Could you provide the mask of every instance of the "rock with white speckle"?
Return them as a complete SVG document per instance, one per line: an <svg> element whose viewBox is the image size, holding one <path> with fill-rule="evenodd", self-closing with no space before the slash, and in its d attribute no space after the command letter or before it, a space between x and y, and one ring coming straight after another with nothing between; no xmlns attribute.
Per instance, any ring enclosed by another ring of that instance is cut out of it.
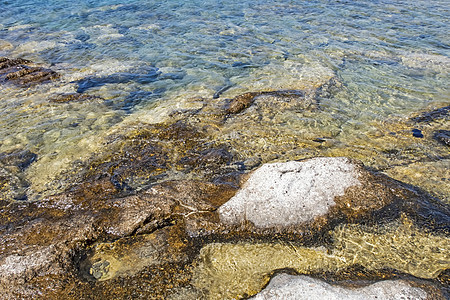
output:
<svg viewBox="0 0 450 300"><path fill-rule="evenodd" d="M258 300L270 300L281 299L285 300L294 299L307 299L312 300L316 299L321 300L325 299L330 300L338 300L342 299L353 300L368 300L383 299L387 300L404 299L427 299L427 292L420 288L414 287L403 281L398 281L390 280L378 282L361 288L346 288L329 284L321 280L312 278L305 276L296 276L285 274L279 274L273 278L265 289L251 299Z"/></svg>
<svg viewBox="0 0 450 300"><path fill-rule="evenodd" d="M258 227L271 227L279 225L286 226L298 224L313 220L317 216L325 215L335 203L333 199L337 196L342 196L347 188L360 185L356 167L347 158L316 158L301 162L293 161L282 163L265 164L254 172L240 191L229 201L220 208L219 212L221 220L226 223L236 224L244 220L250 221Z"/></svg>

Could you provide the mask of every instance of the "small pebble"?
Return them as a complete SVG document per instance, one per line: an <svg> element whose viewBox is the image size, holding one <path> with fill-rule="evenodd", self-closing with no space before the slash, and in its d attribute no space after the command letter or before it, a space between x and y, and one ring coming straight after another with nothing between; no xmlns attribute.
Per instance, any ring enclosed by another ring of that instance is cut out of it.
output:
<svg viewBox="0 0 450 300"><path fill-rule="evenodd" d="M413 129L412 132L414 137L421 138L423 138L424 137L421 131L422 130L417 129Z"/></svg>

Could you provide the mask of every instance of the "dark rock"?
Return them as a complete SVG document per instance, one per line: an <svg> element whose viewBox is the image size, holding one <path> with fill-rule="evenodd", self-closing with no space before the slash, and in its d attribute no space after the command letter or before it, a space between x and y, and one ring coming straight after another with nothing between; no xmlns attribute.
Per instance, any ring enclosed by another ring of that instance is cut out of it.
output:
<svg viewBox="0 0 450 300"><path fill-rule="evenodd" d="M3 70L12 67L20 65L25 65L33 63L31 61L19 58L15 59L9 59L5 57L0 57L0 70Z"/></svg>
<svg viewBox="0 0 450 300"><path fill-rule="evenodd" d="M450 110L450 106L446 106L434 110L430 112L426 112L418 116L411 119L414 122L420 123L424 122L428 123L433 121L436 120L446 118L449 116Z"/></svg>
<svg viewBox="0 0 450 300"><path fill-rule="evenodd" d="M123 110L127 112L131 112L134 107L139 104L159 98L166 90L165 88L159 88L161 89L156 89L152 91L142 91L144 90L135 91L131 92L123 101L117 103L113 103L114 110L115 109L119 109Z"/></svg>
<svg viewBox="0 0 450 300"><path fill-rule="evenodd" d="M234 85L229 84L227 85L226 85L218 89L213 95L213 99L218 99L222 93L226 91Z"/></svg>
<svg viewBox="0 0 450 300"><path fill-rule="evenodd" d="M128 73L126 72L122 73L118 73L107 76L100 77L96 76L91 76L75 81L78 85L77 93L82 93L91 88L103 86L107 84L112 84L127 83L133 81L137 82L141 84L145 84L153 82L157 80L161 73L158 68L152 67L148 67L138 71L140 73Z"/></svg>
<svg viewBox="0 0 450 300"><path fill-rule="evenodd" d="M27 200L27 191L29 184L25 177L24 171L37 159L37 155L28 150L22 150L6 153L0 153L0 198L8 201L17 200Z"/></svg>
<svg viewBox="0 0 450 300"><path fill-rule="evenodd" d="M108 178L119 191L130 191L148 186L153 183L166 177L169 172L190 173L206 180L210 180L219 175L223 175L235 171L230 165L234 155L223 145L216 145L210 142L207 135L203 132L192 127L181 121L171 124L159 124L136 128L125 136L110 136L111 141L108 145L108 150L93 157L88 164L87 171L80 177L79 182L91 181L102 178Z"/></svg>
<svg viewBox="0 0 450 300"><path fill-rule="evenodd" d="M80 34L76 36L75 35L75 39L82 41L80 42L85 42L90 39L90 36L88 34L84 33Z"/></svg>
<svg viewBox="0 0 450 300"><path fill-rule="evenodd" d="M436 120L447 118L450 112L450 106L446 106L433 110L429 112L425 112L418 116L411 119L411 121L419 123L428 123L433 121Z"/></svg>
<svg viewBox="0 0 450 300"><path fill-rule="evenodd" d="M27 60L21 59L16 59L0 58L0 82L10 82L19 86L27 87L27 86L45 82L50 81L59 77L59 74L52 70L37 66L34 66L32 62Z"/></svg>
<svg viewBox="0 0 450 300"><path fill-rule="evenodd" d="M226 113L231 114L237 114L241 112L247 108L253 103L254 99L257 95L261 94L257 92L250 92L237 96L230 100L225 109Z"/></svg>
<svg viewBox="0 0 450 300"><path fill-rule="evenodd" d="M434 131L433 138L442 144L448 146L450 146L450 131L448 130L439 130L435 132Z"/></svg>
<svg viewBox="0 0 450 300"><path fill-rule="evenodd" d="M167 73L164 73L160 75L159 80L179 80L183 79L186 75L186 72L182 70L179 71Z"/></svg>
<svg viewBox="0 0 450 300"><path fill-rule="evenodd" d="M38 155L28 150L23 150L21 151L16 151L8 153L0 153L0 163L1 163L7 166L14 166L18 167L22 171L26 169L32 162L36 161Z"/></svg>
<svg viewBox="0 0 450 300"><path fill-rule="evenodd" d="M418 138L422 138L424 137L421 131L422 130L416 129L412 129L413 136Z"/></svg>
<svg viewBox="0 0 450 300"><path fill-rule="evenodd" d="M27 191L29 184L25 178L24 174L17 170L12 169L12 171L10 167L0 166L0 199L5 201L20 200L27 200Z"/></svg>
<svg viewBox="0 0 450 300"><path fill-rule="evenodd" d="M307 92L300 90L281 90L277 91L257 92L250 92L237 96L230 100L228 102L225 106L225 112L228 114L237 114L243 111L248 108L257 100L261 99L260 107L271 106L278 107L280 103L285 107L287 102L293 107L302 102L309 104L312 99L316 97L316 93L321 93L320 89L313 92Z"/></svg>
<svg viewBox="0 0 450 300"><path fill-rule="evenodd" d="M51 102L58 103L63 103L79 101L84 101L98 99L103 99L97 96L84 94L78 93L67 93L65 94L60 94L55 96L50 99Z"/></svg>

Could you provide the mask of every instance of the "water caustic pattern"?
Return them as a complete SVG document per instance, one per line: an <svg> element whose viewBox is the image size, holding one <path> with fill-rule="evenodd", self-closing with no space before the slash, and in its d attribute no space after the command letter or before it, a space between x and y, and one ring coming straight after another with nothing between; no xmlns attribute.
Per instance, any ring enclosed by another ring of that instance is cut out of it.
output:
<svg viewBox="0 0 450 300"><path fill-rule="evenodd" d="M391 224L383 228L369 230L355 226L342 226L335 229L332 233L334 242L330 250L324 247L318 248L310 248L298 246L291 243L261 244L210 244L202 249L198 259L198 266L193 280L195 287L207 291L209 299L234 299L254 294L260 291L267 283L275 270L290 269L301 274L318 272L325 270L333 272L355 264L362 266L367 270L380 270L389 267L423 278L432 278L449 267L449 257L445 250L450 245L450 241L446 238L424 233L412 227L407 222L403 224Z"/></svg>
<svg viewBox="0 0 450 300"><path fill-rule="evenodd" d="M350 285L363 277L355 268L374 275L366 280L379 280L391 276L412 276L448 292L449 242L446 236L449 173L450 107L449 7L447 1L285 1L189 1L25 0L0 2L0 202L3 221L0 283L13 286L8 292L11 299L48 293L49 298L101 299L113 295L124 299L134 293L143 298L170 297L183 299L248 297L260 291L278 270L324 277L348 270ZM304 159L321 156L344 157L361 161L368 167L423 189L424 193L404 184L400 197L391 188L381 187L409 204L422 222L399 220L399 210L390 204L379 213L387 219L347 224L340 213L325 226L318 241L284 234L261 236L251 230L235 233L221 225L215 211L240 188L246 173L265 163ZM435 213L414 209L415 194L445 208ZM214 187L225 191L207 193Z"/></svg>
<svg viewBox="0 0 450 300"><path fill-rule="evenodd" d="M28 149L38 154L39 159L27 172L32 189L39 192L62 171L73 167L73 162L86 159L92 153L100 151L101 139L114 127L126 127L129 120L154 123L167 120L172 109L193 107L192 98L229 98L248 92L290 89L301 90L314 89L333 77L339 81L340 87L320 99L320 109L314 112L297 111L266 117L270 119L266 126L251 121L247 131L241 133L243 122L236 122L228 135L239 137L237 148L243 152L276 153L263 160L346 154L360 158L377 168L387 168L393 162L374 158L403 147L398 138L373 143L373 135L384 135L385 122L405 120L411 113L449 104L448 84L450 65L448 54L448 8L445 2L392 3L388 1L367 1L347 2L311 1L267 3L263 1L202 1L151 3L144 1L134 1L124 4L119 1L48 1L3 1L0 16L0 55L30 59L58 71L62 77L55 81L30 88L2 85L0 125L1 151L8 152L18 149ZM412 137L410 124L400 129L408 139L408 147L420 150L418 156L438 160L447 150ZM54 95L77 92L98 96L97 101L80 101L67 104L48 102ZM293 143L301 148L311 144L310 149L291 151L279 146ZM267 133L269 126L272 131L261 136L258 128ZM409 159L418 155L411 153Z"/></svg>

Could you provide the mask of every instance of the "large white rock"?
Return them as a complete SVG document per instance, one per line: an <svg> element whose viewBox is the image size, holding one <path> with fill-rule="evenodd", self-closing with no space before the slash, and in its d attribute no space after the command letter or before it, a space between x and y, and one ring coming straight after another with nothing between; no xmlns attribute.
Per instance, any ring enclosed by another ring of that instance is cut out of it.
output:
<svg viewBox="0 0 450 300"><path fill-rule="evenodd" d="M334 198L338 196L342 196L347 188L360 184L356 167L346 158L329 158L316 158L300 162L294 161L279 163L266 164L254 171L242 188L227 202L219 208L219 214L221 221L227 224L237 224L245 220L252 222L256 227L267 228L277 226L286 226L298 224L312 220L316 217L326 214L331 206L335 205Z"/></svg>
<svg viewBox="0 0 450 300"><path fill-rule="evenodd" d="M413 299L418 300L427 299L427 293L420 288L413 287L402 281L396 281L390 280L378 282L368 286L354 289L335 286L329 284L321 280L312 278L305 276L296 276L285 274L279 274L273 278L265 289L250 299L259 300L280 299L287 300L291 299L326 300L340 300L344 299L349 300L381 300Z"/></svg>

